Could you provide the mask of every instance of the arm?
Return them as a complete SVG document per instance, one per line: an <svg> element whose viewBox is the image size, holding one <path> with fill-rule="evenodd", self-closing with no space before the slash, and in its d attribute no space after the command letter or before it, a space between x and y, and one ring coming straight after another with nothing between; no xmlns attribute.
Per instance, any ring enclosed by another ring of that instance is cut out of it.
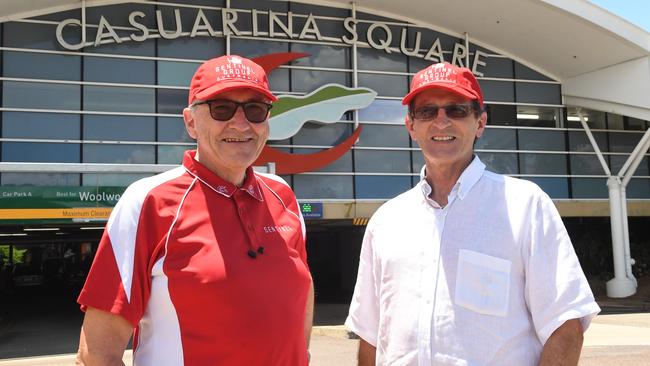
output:
<svg viewBox="0 0 650 366"><path fill-rule="evenodd" d="M579 319L572 319L567 321L553 332L545 344L541 356L539 366L562 365L577 365L579 360L583 341L583 329Z"/></svg>
<svg viewBox="0 0 650 366"><path fill-rule="evenodd" d="M369 343L362 339L360 339L358 355L358 366L374 366L376 363L376 348Z"/></svg>
<svg viewBox="0 0 650 366"><path fill-rule="evenodd" d="M89 307L86 311L81 331L80 337L79 348L76 360L76 365L93 366L93 365L104 366L124 365L122 361L123 355L133 331L133 326L126 320L120 316L104 311Z"/></svg>
<svg viewBox="0 0 650 366"><path fill-rule="evenodd" d="M314 291L313 280L310 285L306 306L304 327L304 331L306 340L307 349L309 349L311 332L312 328L313 320L314 296Z"/></svg>

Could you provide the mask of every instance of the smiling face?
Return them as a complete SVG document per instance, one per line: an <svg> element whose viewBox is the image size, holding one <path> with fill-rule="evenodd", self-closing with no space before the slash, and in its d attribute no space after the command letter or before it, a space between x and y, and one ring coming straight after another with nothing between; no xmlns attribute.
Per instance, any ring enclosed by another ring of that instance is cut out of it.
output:
<svg viewBox="0 0 650 366"><path fill-rule="evenodd" d="M477 112L473 109L465 118L453 118L447 115L444 108L440 108L435 118L427 120L414 119L411 115L407 116L406 127L412 139L418 143L422 150L427 167L454 171L459 175L472 160L474 140L482 135L485 128L487 117L486 112ZM441 107L453 104L471 104L471 100L457 94L440 89L429 89L417 94L412 103L413 110L426 106L436 106Z"/></svg>
<svg viewBox="0 0 650 366"><path fill-rule="evenodd" d="M197 141L197 160L221 177L239 186L243 181L245 170L256 160L263 148L269 135L269 128L268 117L263 123L252 123L247 120L242 107L238 107L233 117L227 121L218 121L211 118L208 104L202 104L186 108L183 112L187 133ZM240 89L222 93L209 99L225 99L237 102L269 102L263 94L252 90Z"/></svg>

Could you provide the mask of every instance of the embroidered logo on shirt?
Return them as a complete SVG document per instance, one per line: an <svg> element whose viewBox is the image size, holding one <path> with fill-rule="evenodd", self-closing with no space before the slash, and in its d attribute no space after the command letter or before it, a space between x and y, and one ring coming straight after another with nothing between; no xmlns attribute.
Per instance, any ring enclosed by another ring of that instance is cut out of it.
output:
<svg viewBox="0 0 650 366"><path fill-rule="evenodd" d="M216 186L216 191L223 194L228 194L228 191L226 186L222 185L221 185L217 187Z"/></svg>
<svg viewBox="0 0 650 366"><path fill-rule="evenodd" d="M272 225L268 226L264 226L263 229L264 233L267 234L275 232L289 232L294 231L296 230L292 227L287 225Z"/></svg>

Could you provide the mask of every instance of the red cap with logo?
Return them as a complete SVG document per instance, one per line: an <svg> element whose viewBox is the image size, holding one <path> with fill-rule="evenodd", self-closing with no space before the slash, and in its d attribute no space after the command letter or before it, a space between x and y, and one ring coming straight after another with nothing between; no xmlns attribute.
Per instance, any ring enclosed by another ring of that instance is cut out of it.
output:
<svg viewBox="0 0 650 366"><path fill-rule="evenodd" d="M418 72L412 80L410 91L402 100L402 105L408 105L417 94L428 89L444 89L472 100L478 100L482 108L484 103L483 95L478 82L471 70L453 65L447 62L434 64Z"/></svg>
<svg viewBox="0 0 650 366"><path fill-rule="evenodd" d="M229 91L239 89L249 89L257 91L264 95L272 101L276 101L278 99L270 92L268 80L265 70L261 66L247 58L235 55L228 55L211 59L202 64L195 73L191 81L188 101L189 105L198 100L205 101L219 94Z"/></svg>

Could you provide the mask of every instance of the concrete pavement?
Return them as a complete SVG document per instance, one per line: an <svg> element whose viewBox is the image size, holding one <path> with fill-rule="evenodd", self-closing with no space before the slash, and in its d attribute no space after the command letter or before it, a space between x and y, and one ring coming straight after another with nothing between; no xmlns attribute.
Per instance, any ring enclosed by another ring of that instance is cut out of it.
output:
<svg viewBox="0 0 650 366"><path fill-rule="evenodd" d="M618 364L624 364L630 366L648 365L650 357L650 312L641 313L607 314L596 316L585 335L584 346L579 366L606 366ZM358 340L348 338L344 325L321 325L314 328L312 340L312 366L328 366L335 365L339 366L356 365L356 350L358 346ZM74 354L0 360L0 366L66 366L74 364ZM127 351L124 359L127 365L131 362L131 351ZM341 312L340 308L330 308L332 313ZM323 308L328 305L318 305Z"/></svg>

